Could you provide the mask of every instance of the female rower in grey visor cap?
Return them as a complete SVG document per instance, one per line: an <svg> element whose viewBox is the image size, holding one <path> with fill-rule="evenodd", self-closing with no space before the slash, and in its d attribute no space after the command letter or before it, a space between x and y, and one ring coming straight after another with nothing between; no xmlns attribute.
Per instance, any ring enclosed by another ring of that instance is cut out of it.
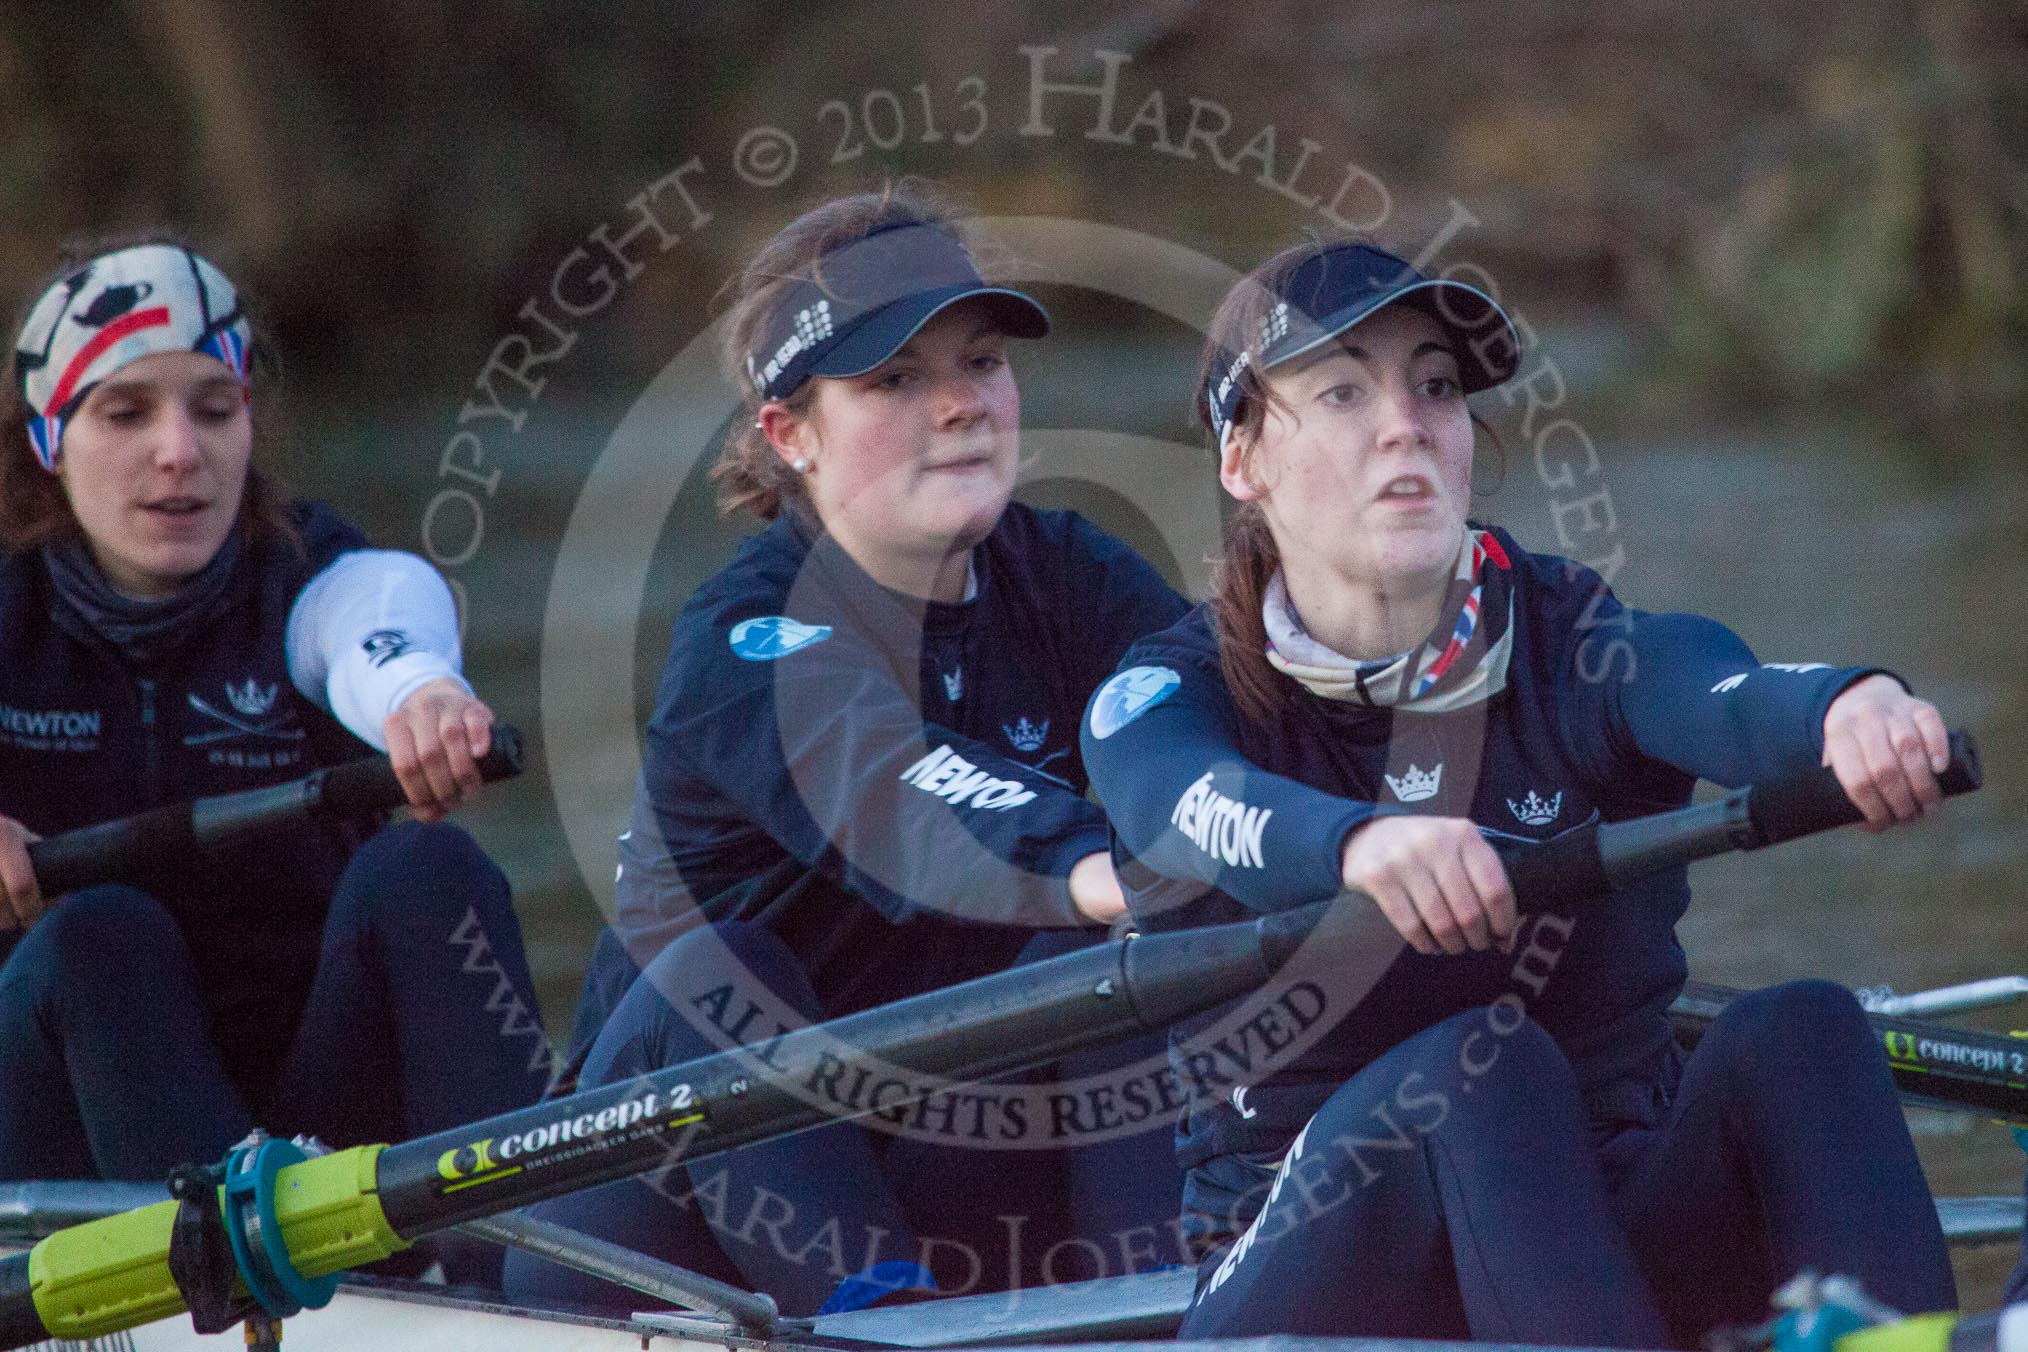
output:
<svg viewBox="0 0 2028 1352"><path fill-rule="evenodd" d="M767 524L683 608L660 684L632 818L620 840L617 925L602 938L577 1021L581 1084L599 1084L1009 967L1043 931L1101 927L1123 912L1103 814L1088 798L1076 729L1084 704L1135 638L1172 624L1185 605L1144 560L1076 515L1014 504L1021 400L1009 359L1010 340L1043 337L1050 320L1034 299L983 280L947 209L925 191L903 187L830 201L782 229L745 268L724 326L726 366L745 404L713 473L723 510L748 509ZM1012 1087L985 1086L712 1160L659 1185L627 1181L547 1205L547 1213L637 1248L774 1294L793 1313L860 1306L897 1289L1002 1286L1070 1229L1064 1205L1037 1205L1080 1166L1130 1148L1134 1163L1105 1168L1108 1202L1145 1196L1144 1223L1172 1218L1178 1179L1156 1111L1128 1145L1026 1152L1052 1125ZM517 1294L638 1304L638 1298L517 1256L509 1280ZM869 1076L855 1068L816 1088L849 1114L869 1106Z"/></svg>

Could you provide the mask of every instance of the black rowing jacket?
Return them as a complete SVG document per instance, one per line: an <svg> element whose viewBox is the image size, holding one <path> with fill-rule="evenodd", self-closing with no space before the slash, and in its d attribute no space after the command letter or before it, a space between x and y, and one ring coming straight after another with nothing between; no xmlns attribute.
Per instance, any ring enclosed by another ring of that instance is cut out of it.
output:
<svg viewBox="0 0 2028 1352"><path fill-rule="evenodd" d="M295 687L288 670L283 637L291 608L306 583L339 553L365 545L359 532L322 504L302 503L292 509L303 547L268 535L250 542L229 586L236 592L224 612L148 665L136 666L57 602L38 549L0 557L0 812L45 836L135 813L161 804L280 783L324 765L366 754L371 750ZM292 981L308 988L330 892L368 823L347 827L312 827L245 846L176 861L137 881L174 915L188 940L214 1016L227 1017L249 993Z"/></svg>
<svg viewBox="0 0 2028 1352"><path fill-rule="evenodd" d="M643 780L620 852L617 925L639 963L698 920L756 922L774 931L802 961L828 1014L843 1013L1005 968L1036 929L1080 925L1065 880L1079 858L1108 849L1107 821L1090 800L1076 730L1085 702L1134 640L1172 624L1187 608L1155 570L1126 546L1074 514L1012 505L972 555L973 599L955 604L920 603L879 587L837 545L792 511L744 542L734 561L700 588L679 616L646 739ZM580 1011L580 1022L602 1021L610 1009Z"/></svg>
<svg viewBox="0 0 2028 1352"><path fill-rule="evenodd" d="M1469 817L1497 844L1542 841L1588 823L1617 821L1686 805L1697 778L1737 787L1817 765L1826 710L1841 690L1875 669L1784 663L1764 664L1725 626L1692 614L1650 614L1623 606L1596 572L1565 559L1529 553L1494 530L1514 573L1513 646L1505 688L1479 705L1434 715L1322 699L1284 676L1287 714L1271 728L1242 719L1221 676L1214 625L1206 608L1134 646L1082 726L1086 761L1118 834L1116 857L1137 922L1150 931L1239 919L1336 896L1347 834L1379 812ZM1681 866L1524 926L1516 952L1424 957L1403 946L1351 1017L1327 1005L1326 980L1177 1061L1180 1086L1193 1097L1178 1136L1185 1168L1230 1151L1279 1153L1337 1086L1386 1049L1453 1014L1487 1005L1499 1027L1525 1012L1560 1042L1597 1125L1653 1120L1671 1063L1668 1008L1688 975L1674 928L1690 898ZM1313 1026L1330 1029L1305 1049L1294 1034Z"/></svg>

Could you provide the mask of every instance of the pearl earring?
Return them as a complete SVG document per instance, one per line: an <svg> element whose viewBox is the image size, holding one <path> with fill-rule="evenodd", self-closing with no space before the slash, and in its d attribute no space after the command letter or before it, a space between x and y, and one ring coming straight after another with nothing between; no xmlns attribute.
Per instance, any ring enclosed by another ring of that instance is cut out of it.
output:
<svg viewBox="0 0 2028 1352"><path fill-rule="evenodd" d="M799 474L808 474L812 467L811 462L807 457L799 456L792 462L792 468Z"/></svg>

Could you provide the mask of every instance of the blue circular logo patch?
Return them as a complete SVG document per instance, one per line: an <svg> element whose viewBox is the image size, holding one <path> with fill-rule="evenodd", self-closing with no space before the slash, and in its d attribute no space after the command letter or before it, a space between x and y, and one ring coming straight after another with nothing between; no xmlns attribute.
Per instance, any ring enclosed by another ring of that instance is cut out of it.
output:
<svg viewBox="0 0 2028 1352"><path fill-rule="evenodd" d="M729 635L730 649L741 659L754 662L773 661L825 640L833 633L830 626L808 625L786 616L777 615L748 619L734 626Z"/></svg>
<svg viewBox="0 0 2028 1352"><path fill-rule="evenodd" d="M1092 702L1090 721L1093 738L1104 740L1170 696L1181 684L1179 673L1167 667L1141 666L1116 674L1101 687Z"/></svg>

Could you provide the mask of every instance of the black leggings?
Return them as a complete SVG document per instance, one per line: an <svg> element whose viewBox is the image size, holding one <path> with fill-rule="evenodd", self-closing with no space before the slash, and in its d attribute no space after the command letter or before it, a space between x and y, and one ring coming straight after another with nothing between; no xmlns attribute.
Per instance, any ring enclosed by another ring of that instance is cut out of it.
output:
<svg viewBox="0 0 2028 1352"><path fill-rule="evenodd" d="M1857 1275L1877 1297L1909 1312L1951 1308L1956 1297L1944 1242L1884 1058L1851 994L1826 982L1796 982L1739 999L1714 1024L1688 1062L1678 1091L1655 1124L1622 1130L1596 1149L1570 1066L1552 1039L1535 1024L1500 1008L1470 1011L1424 1031L1364 1068L1319 1110L1278 1169L1225 1157L1203 1167L1190 1190L1194 1198L1231 1197L1226 1226L1252 1218L1249 1229L1206 1259L1182 1335L1190 1338L1299 1334L1464 1338L1616 1346L1695 1346L1709 1327L1764 1318L1771 1290L1802 1267ZM1235 1166L1255 1170L1252 1189L1235 1188Z"/></svg>

